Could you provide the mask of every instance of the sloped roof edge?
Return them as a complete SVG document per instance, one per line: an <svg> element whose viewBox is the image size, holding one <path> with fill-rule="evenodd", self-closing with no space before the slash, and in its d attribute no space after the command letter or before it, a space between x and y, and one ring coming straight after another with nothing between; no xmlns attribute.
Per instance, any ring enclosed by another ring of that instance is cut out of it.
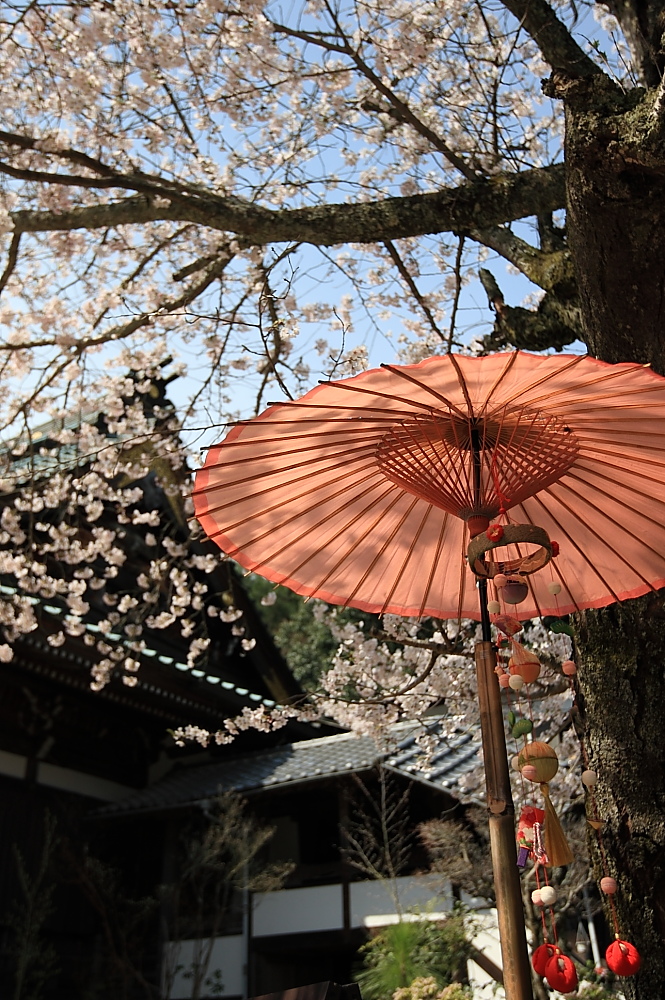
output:
<svg viewBox="0 0 665 1000"><path fill-rule="evenodd" d="M98 816L124 816L182 808L209 800L221 792L231 790L243 793L252 793L262 790L294 787L303 783L370 770L382 762L393 772L441 792L453 794L460 778L477 765L480 746L478 735L461 730L446 738L433 726L429 732L438 738L438 746L426 756L415 738L423 729L411 727L395 735L395 743L382 751L371 737L345 733L311 739L229 760L179 766L155 784L118 802L112 803L97 811Z"/></svg>

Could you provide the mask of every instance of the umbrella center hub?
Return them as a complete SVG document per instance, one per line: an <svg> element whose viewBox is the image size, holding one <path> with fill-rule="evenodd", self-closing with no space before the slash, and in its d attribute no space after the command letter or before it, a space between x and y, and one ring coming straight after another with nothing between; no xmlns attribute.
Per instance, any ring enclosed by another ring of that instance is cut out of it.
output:
<svg viewBox="0 0 665 1000"><path fill-rule="evenodd" d="M513 507L559 480L574 463L579 453L579 443L573 431L556 417L523 407L504 408L499 411L465 418L454 412L438 411L406 418L395 424L383 435L376 449L377 463L387 479L416 496L465 520L478 515L494 518L500 510Z"/></svg>

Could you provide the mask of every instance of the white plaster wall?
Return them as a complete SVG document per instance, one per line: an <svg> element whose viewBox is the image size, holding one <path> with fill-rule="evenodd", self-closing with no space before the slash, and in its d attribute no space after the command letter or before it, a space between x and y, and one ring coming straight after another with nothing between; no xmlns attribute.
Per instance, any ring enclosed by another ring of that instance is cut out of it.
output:
<svg viewBox="0 0 665 1000"><path fill-rule="evenodd" d="M350 885L350 898L351 924L355 927L361 926L376 927L396 922L398 918L395 903L396 896L401 912L416 910L419 914L436 919L435 913L443 914L452 908L452 898L450 892L443 885L440 877L424 876L400 877L394 880L357 882Z"/></svg>
<svg viewBox="0 0 665 1000"><path fill-rule="evenodd" d="M498 926L497 912L495 908L475 909L471 915L470 920L476 928L476 932L473 938L473 944L500 968L502 967L502 960ZM504 989L473 961L468 961L469 982L473 989L473 1000L504 1000L505 996Z"/></svg>
<svg viewBox="0 0 665 1000"><path fill-rule="evenodd" d="M269 893L257 894L253 897L252 932L254 937L315 931L333 930L343 927L343 909L342 888L339 884L274 891Z"/></svg>
<svg viewBox="0 0 665 1000"><path fill-rule="evenodd" d="M245 940L242 935L219 937L214 940L207 974L211 975L218 969L221 973L223 988L222 996L245 996ZM181 942L171 942L166 945L165 965L167 969L178 965L182 967L176 974L168 994L169 1000L189 1000L192 995L192 981L184 975L191 966L194 955L195 940L186 940Z"/></svg>
<svg viewBox="0 0 665 1000"><path fill-rule="evenodd" d="M257 937L270 935L339 929L343 927L343 897L341 884L336 884L277 891L254 895L253 900L253 935ZM441 878L429 876L407 876L391 881L368 881L351 883L349 887L351 927L383 926L396 920L395 891L399 900L399 906L402 911L417 910L423 914L448 911L452 905L452 898L448 890L441 894Z"/></svg>

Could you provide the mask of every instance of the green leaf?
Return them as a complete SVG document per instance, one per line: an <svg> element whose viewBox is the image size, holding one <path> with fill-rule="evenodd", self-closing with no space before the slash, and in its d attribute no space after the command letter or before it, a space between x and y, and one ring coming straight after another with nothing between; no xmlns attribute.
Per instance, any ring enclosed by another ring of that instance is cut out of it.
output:
<svg viewBox="0 0 665 1000"><path fill-rule="evenodd" d="M533 724L529 719L522 718L513 725L511 731L513 737L518 738L521 736L526 735L531 733L533 729Z"/></svg>

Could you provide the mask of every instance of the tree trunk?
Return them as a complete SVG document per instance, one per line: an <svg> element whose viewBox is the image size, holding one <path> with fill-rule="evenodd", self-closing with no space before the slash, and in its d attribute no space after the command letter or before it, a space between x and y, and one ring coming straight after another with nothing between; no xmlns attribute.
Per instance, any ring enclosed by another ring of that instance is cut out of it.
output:
<svg viewBox="0 0 665 1000"><path fill-rule="evenodd" d="M622 981L629 1000L650 1000L661 995L665 981L665 745L662 720L665 697L665 592L577 615L576 630L580 663L579 678L582 714L591 766L598 771L597 802L605 825L602 832L610 873L619 881L616 903L621 936L635 943L643 958L643 969L637 977ZM585 338L590 353L604 361L650 363L657 372L665 374L665 170L653 164L665 164L663 141L647 131L651 99L642 90L623 95L594 80L578 84L552 82L552 91L566 101L567 215L568 239L579 287ZM604 874L592 829L592 851L598 878Z"/></svg>
<svg viewBox="0 0 665 1000"><path fill-rule="evenodd" d="M550 91L566 98L567 234L579 291L585 341L591 354L610 363L634 361L652 365L655 370L665 375L665 140L662 133L653 133L649 118L652 101L639 89L625 94L607 89L605 82L593 80L578 84L568 92L555 89Z"/></svg>
<svg viewBox="0 0 665 1000"><path fill-rule="evenodd" d="M665 973L665 765L663 750L663 706L665 702L665 597L655 595L579 614L577 628L581 657L579 676L582 716L590 765L599 774L596 796L599 813L605 824L601 831L609 871L604 871L594 832L590 831L596 878L608 874L616 877L619 887L615 899L621 936L635 943L643 959L643 970L635 981L627 981L627 995L651 1000L662 995Z"/></svg>

